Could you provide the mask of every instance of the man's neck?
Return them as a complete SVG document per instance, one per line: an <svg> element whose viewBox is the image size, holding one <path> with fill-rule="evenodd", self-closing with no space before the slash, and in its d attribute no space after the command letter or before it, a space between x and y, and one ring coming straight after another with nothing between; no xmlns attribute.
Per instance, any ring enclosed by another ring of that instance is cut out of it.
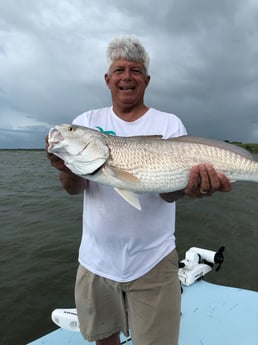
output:
<svg viewBox="0 0 258 345"><path fill-rule="evenodd" d="M132 122L136 120L145 114L149 109L148 107L143 104L139 106L135 107L136 106L122 106L124 107L117 106L113 104L113 110L116 115L123 120L128 122Z"/></svg>

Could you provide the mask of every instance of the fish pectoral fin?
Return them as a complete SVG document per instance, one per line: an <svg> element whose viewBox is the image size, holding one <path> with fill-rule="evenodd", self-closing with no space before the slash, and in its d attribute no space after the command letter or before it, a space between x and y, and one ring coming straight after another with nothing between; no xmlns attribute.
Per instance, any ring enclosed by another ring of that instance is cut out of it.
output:
<svg viewBox="0 0 258 345"><path fill-rule="evenodd" d="M122 189L116 188L113 189L126 201L132 206L139 210L140 211L142 210L141 207L138 197L136 194L130 191Z"/></svg>
<svg viewBox="0 0 258 345"><path fill-rule="evenodd" d="M140 183L140 181L137 177L130 173L122 169L117 168L115 167L109 166L109 172L110 172L119 180L127 184L132 184L130 183L136 184ZM132 206L141 211L141 207L137 194L136 194L131 191L124 189L114 187L114 190L126 201Z"/></svg>
<svg viewBox="0 0 258 345"><path fill-rule="evenodd" d="M140 181L137 177L130 173L122 169L116 168L117 167L108 166L109 169L113 175L114 176L121 181L125 182L126 183L132 183L137 184L135 183L140 183Z"/></svg>

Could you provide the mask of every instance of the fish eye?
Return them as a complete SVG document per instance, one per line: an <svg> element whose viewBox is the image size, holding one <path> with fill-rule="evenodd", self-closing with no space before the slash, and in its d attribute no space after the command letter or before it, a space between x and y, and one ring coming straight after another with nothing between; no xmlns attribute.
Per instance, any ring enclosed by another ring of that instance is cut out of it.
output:
<svg viewBox="0 0 258 345"><path fill-rule="evenodd" d="M75 129L71 126L69 128L68 126L68 131L71 132Z"/></svg>

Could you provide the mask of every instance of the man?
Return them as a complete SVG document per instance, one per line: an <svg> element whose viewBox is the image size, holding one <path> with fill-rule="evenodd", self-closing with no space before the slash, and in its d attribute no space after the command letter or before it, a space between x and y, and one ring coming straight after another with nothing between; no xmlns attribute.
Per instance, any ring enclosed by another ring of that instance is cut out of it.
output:
<svg viewBox="0 0 258 345"><path fill-rule="evenodd" d="M216 191L230 191L230 183L225 176L216 172L211 165L200 165L192 168L188 185L184 190L160 195L146 193L139 196L142 207L141 213L124 201L112 188L83 179L75 175L65 167L63 161L52 155L48 155L52 165L60 171L60 179L65 189L71 194L84 193L83 232L79 255L79 262L75 290L75 300L82 334L90 341L96 341L96 345L120 345L119 334L121 330L126 336L130 330L134 345L178 345L180 314L180 287L177 272L178 261L175 245L174 229L175 223L175 200L186 195L190 197L210 196ZM144 48L136 38L117 38L110 43L107 50L108 64L108 71L105 75L105 82L111 93L112 107L89 111L78 116L73 123L121 136L154 135L161 135L165 138L186 135L185 126L178 117L146 106L144 102L145 91L150 81L148 70L149 58Z"/></svg>

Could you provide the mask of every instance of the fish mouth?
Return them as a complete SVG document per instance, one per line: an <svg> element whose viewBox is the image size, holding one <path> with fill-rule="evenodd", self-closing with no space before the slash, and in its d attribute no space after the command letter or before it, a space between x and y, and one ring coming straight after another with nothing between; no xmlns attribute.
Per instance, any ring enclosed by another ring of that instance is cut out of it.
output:
<svg viewBox="0 0 258 345"><path fill-rule="evenodd" d="M49 144L53 145L52 146L59 143L60 142L64 140L64 138L60 132L60 131L55 128L51 128L49 132L48 139Z"/></svg>

